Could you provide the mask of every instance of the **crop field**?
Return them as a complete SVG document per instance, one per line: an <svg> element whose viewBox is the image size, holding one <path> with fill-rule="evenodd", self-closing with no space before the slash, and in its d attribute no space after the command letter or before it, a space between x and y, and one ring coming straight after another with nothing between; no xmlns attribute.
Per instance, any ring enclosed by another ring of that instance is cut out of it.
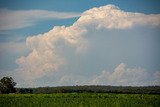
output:
<svg viewBox="0 0 160 107"><path fill-rule="evenodd" d="M98 93L58 93L54 94L0 94L0 107L160 107L160 95L139 94L116 94Z"/></svg>

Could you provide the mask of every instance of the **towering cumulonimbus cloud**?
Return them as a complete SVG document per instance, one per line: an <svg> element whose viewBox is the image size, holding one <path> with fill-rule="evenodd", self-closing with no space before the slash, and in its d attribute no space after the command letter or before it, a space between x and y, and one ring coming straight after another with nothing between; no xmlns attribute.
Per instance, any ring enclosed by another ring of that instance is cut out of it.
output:
<svg viewBox="0 0 160 107"><path fill-rule="evenodd" d="M148 15L140 13L125 12L121 10L117 7L113 5L106 5L108 6L104 6L97 8L95 8L85 11L76 22L72 25L68 27L62 26L55 26L53 29L46 33L37 35L35 36L28 37L26 40L26 44L31 50L31 51L27 56L23 56L16 60L16 62L19 66L16 70L20 72L19 73L23 74L26 79L32 80L43 77L44 76L48 73L51 72L56 72L59 67L67 63L67 61L63 55L62 57L59 53L60 48L61 44L66 45L74 50L75 50L75 55L76 53L80 53L83 51L87 51L87 47L89 46L89 42L86 37L86 34L89 34L91 28L95 29L95 32L100 30L103 29L127 29L136 26L159 26L160 24L160 15L158 14L152 14ZM114 79L117 72L115 71L110 78L110 79ZM123 68L124 64L121 64L122 68Z"/></svg>
<svg viewBox="0 0 160 107"><path fill-rule="evenodd" d="M95 8L85 11L78 20L78 21L73 24L73 25L82 26L87 26L94 25L94 27L98 29L102 28L111 29L126 29L134 26L136 25L140 26L139 25L159 26L160 24L160 15L158 14L156 15L152 14L148 15L140 13L125 12L121 10L117 7L113 5L106 5L108 6L104 6L97 8Z"/></svg>
<svg viewBox="0 0 160 107"><path fill-rule="evenodd" d="M59 50L57 48L60 43L58 42L63 42L67 45L70 45L74 47L77 47L77 50L82 47L83 43L85 42L81 36L81 35L85 33L85 30L81 29L76 26L65 27L63 26L56 26L58 27L54 27L53 30L49 31L49 32L42 35L41 35L30 37L27 38L26 42L27 46L33 51L26 57L23 57L19 58L16 62L19 66L20 71L24 72L24 74L28 75L27 78L32 79L44 76L46 72L56 71L57 68L64 63L65 63L65 59L63 59L63 56L59 56L56 52Z"/></svg>

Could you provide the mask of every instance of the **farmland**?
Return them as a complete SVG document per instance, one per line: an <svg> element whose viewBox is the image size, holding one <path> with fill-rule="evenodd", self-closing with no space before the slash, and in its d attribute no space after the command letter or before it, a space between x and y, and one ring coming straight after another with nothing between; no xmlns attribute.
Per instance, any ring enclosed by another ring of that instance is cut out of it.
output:
<svg viewBox="0 0 160 107"><path fill-rule="evenodd" d="M144 94L122 94L104 93L56 93L54 94L0 94L0 107L159 107L160 105L160 95Z"/></svg>

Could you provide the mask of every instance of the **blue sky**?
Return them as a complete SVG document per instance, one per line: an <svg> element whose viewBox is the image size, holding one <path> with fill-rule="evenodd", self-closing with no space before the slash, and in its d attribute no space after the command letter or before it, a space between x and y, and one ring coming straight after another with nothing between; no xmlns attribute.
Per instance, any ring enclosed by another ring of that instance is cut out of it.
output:
<svg viewBox="0 0 160 107"><path fill-rule="evenodd" d="M85 85L83 84L106 85L159 85L160 77L160 60L159 56L160 52L159 45L160 47L160 26L159 24L160 20L159 16L160 12L160 1L156 0L128 0L124 1L116 0L82 0L78 1L74 0L46 0L37 2L37 0L15 0L14 2L10 0L1 0L0 3L0 77L7 76L12 76L18 82L17 86L22 87L48 86L71 85ZM86 19L93 15L96 19L88 20ZM114 16L103 16L104 11L106 15L112 14ZM85 13L89 9L89 17ZM130 80L129 79L132 74L134 78ZM113 8L116 8L116 15ZM94 10L95 6L99 9ZM99 18L102 14L103 18ZM117 76L118 79L113 79ZM120 77L116 75L123 75ZM127 12L131 12L128 15ZM134 15L135 13L139 14Z"/></svg>
<svg viewBox="0 0 160 107"><path fill-rule="evenodd" d="M14 2L10 0L1 0L0 8L7 8L16 10L21 9L25 10L32 9L42 9L46 10L63 11L73 11L82 12L89 9L93 7L97 7L109 4L113 4L119 7L121 7L121 9L129 11L136 12L153 13L159 13L160 9L159 4L160 4L158 0L155 0L154 2L151 0L140 0L142 1L134 0L135 1L131 0L124 1L126 0L121 1L117 0L83 0L79 1L71 0L67 0L67 3L66 0L58 0L60 1L55 0L51 0L41 1L37 2L36 0L22 0L24 1L18 0L14 1Z"/></svg>

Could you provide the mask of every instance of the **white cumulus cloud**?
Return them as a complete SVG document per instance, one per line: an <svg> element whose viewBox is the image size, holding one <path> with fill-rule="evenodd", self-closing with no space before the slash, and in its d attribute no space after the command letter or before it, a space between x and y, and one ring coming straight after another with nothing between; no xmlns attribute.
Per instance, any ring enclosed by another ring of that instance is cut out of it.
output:
<svg viewBox="0 0 160 107"><path fill-rule="evenodd" d="M63 41L65 45L74 46L72 47L77 47L77 49L81 48L84 42L83 41L81 35L85 33L85 30L79 28L75 26L66 27L64 26L58 26L56 27L55 27L50 31L49 32L42 35L41 35L30 37L27 38L26 43L27 45L32 51L29 55L25 57L23 55L21 58L17 59L16 63L20 66L19 67L18 69L23 72L24 72L25 76L27 74L29 76L26 76L27 78L29 77L29 79L33 79L44 76L47 72L54 72L60 65L65 63L65 59L63 59L63 56L60 56L56 53L58 53L58 45L60 45Z"/></svg>
<svg viewBox="0 0 160 107"><path fill-rule="evenodd" d="M122 63L118 65L112 72L108 71L105 70L101 72L101 74L95 77L94 78L91 82L92 84L96 84L111 85L122 85L135 86L150 85L152 84L153 86L153 83L148 83L148 79L150 76L155 77L153 76L147 72L146 73L145 69L138 67L140 68L128 68L127 69L126 64ZM154 84L157 85L159 84Z"/></svg>
<svg viewBox="0 0 160 107"><path fill-rule="evenodd" d="M159 26L160 24L160 16L159 14L155 15L154 14L148 15L140 13L137 13L125 12L121 10L117 7L113 5L106 5L108 6L104 6L97 8L95 8L85 11L77 21L72 25L68 27L62 26L55 26L53 29L46 33L37 35L36 36L28 37L26 41L27 46L32 50L27 56L23 56L20 58L16 60L16 62L19 66L20 67L16 70L20 72L18 73L24 74L24 78L31 79L35 79L40 78L44 76L49 72L56 72L59 67L66 63L67 63L67 61L64 56L63 57L60 53L60 49L62 45L68 46L69 47L73 49L75 53L84 51L89 46L89 42L85 36L90 34L90 29L94 27L96 33L102 29L100 28L107 29L125 29L130 28L134 26L147 26L145 25L154 26ZM102 74L94 79L93 82L98 82L102 79L107 78L108 81L118 84L122 84L129 82L128 84L133 85L139 85L142 83L137 81L139 81L144 80L140 77L146 78L148 74L141 68L129 68L125 68L126 65L122 63L115 69L113 73L108 72L103 70ZM50 16L45 16L48 17L53 17L52 15ZM48 12L47 15L52 13ZM40 15L42 15L40 10ZM70 15L72 16L70 17L74 16L76 15ZM107 77L102 77L105 76ZM132 77L131 79L129 78Z"/></svg>
<svg viewBox="0 0 160 107"><path fill-rule="evenodd" d="M90 26L92 24L95 28L100 29L98 28L115 29L124 29L132 27L135 25L143 25L156 26L160 25L160 16L158 13L157 15L153 14L147 15L142 13L138 13L126 12L121 10L117 7L113 5L106 5L108 6L103 6L98 8L96 7L92 9L85 11L75 24L79 26Z"/></svg>

